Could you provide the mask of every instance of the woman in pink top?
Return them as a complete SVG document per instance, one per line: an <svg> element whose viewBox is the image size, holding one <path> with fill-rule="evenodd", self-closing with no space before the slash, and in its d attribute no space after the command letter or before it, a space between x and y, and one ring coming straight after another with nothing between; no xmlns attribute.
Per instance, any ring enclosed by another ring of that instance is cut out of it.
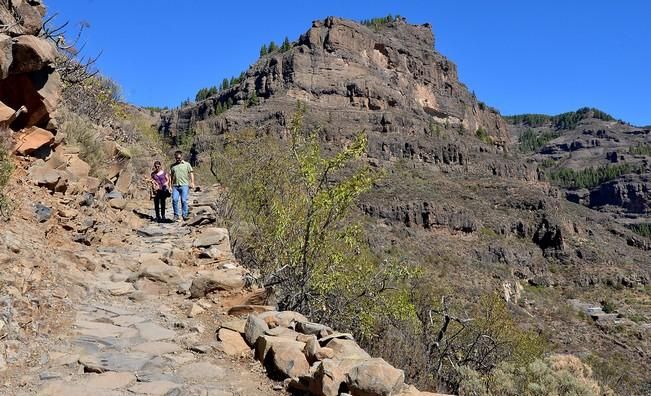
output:
<svg viewBox="0 0 651 396"><path fill-rule="evenodd" d="M169 187L171 183L170 175L163 169L160 161L155 161L154 166L154 170L151 174L154 204L156 215L156 222L166 222L165 211L165 203L167 198L171 195Z"/></svg>

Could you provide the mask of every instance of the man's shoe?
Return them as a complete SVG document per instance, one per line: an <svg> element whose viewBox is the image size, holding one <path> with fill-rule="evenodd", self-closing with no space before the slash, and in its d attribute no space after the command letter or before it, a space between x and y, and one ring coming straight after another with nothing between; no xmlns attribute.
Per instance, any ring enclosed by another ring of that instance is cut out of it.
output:
<svg viewBox="0 0 651 396"><path fill-rule="evenodd" d="M179 221L179 217L175 215L173 218L173 222L177 222Z"/></svg>
<svg viewBox="0 0 651 396"><path fill-rule="evenodd" d="M184 216L183 219L183 221L187 221L189 218L189 216Z"/></svg>

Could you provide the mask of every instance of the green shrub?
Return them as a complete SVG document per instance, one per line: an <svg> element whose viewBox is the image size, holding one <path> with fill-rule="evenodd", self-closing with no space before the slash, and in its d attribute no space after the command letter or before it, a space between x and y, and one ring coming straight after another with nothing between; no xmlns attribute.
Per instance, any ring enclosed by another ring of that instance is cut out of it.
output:
<svg viewBox="0 0 651 396"><path fill-rule="evenodd" d="M483 142L487 144L491 144L493 143L492 138L486 131L483 127L479 127L476 131L476 136Z"/></svg>
<svg viewBox="0 0 651 396"><path fill-rule="evenodd" d="M360 224L351 218L352 210L360 195L371 187L374 177L369 167L358 160L366 149L366 135L360 133L348 147L331 156L325 156L320 147L317 132L302 130L304 108L300 105L290 127L291 135L289 141L283 141L273 136L260 136L251 131L228 136L223 149L212 153L212 168L220 182L228 188L229 200L234 210L228 224L239 249L235 252L247 265L260 271L262 285L275 287L279 308L301 311L312 319L362 333L371 329L376 318L390 313L405 314L411 309L404 296L406 292L398 285L410 274L406 267L392 260L382 263L371 252Z"/></svg>
<svg viewBox="0 0 651 396"><path fill-rule="evenodd" d="M641 223L643 224L639 224L631 225L630 227L632 231L639 235L647 238L651 238L651 223Z"/></svg>
<svg viewBox="0 0 651 396"><path fill-rule="evenodd" d="M576 395L591 396L614 395L611 389L598 383L592 376L592 369L575 356L569 355L553 355L544 359L537 359L528 364L521 366L506 362L499 364L495 370L488 375L483 375L478 372L467 367L460 367L458 371L460 379L459 395L493 396L517 396Z"/></svg>
<svg viewBox="0 0 651 396"><path fill-rule="evenodd" d="M88 163L91 168L91 174L96 175L100 175L102 169L106 163L107 157L102 144L102 139L95 127L87 118L78 115L68 110L62 110L60 130L66 137L67 144L78 146L80 153L80 158Z"/></svg>
<svg viewBox="0 0 651 396"><path fill-rule="evenodd" d="M636 155L640 155L651 156L651 144L638 144L640 145L634 146L629 148L629 152L632 154Z"/></svg>
<svg viewBox="0 0 651 396"><path fill-rule="evenodd" d="M537 133L533 130L529 128L520 136L519 141L519 147L520 151L525 152L535 152L546 144L550 141L560 136L560 134L556 132L545 132Z"/></svg>
<svg viewBox="0 0 651 396"><path fill-rule="evenodd" d="M548 172L547 177L553 183L561 187L570 189L585 188L593 188L603 183L614 179L624 174L635 172L638 168L630 164L619 164L617 165L606 165L595 168L588 168L577 171L567 168L562 168L558 170Z"/></svg>

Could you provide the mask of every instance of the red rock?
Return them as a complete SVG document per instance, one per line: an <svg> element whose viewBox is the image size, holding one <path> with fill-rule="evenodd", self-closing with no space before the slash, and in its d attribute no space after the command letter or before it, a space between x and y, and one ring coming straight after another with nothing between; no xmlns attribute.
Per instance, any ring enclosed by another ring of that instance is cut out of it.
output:
<svg viewBox="0 0 651 396"><path fill-rule="evenodd" d="M23 130L19 136L18 140L14 148L14 153L21 155L27 155L32 153L42 147L54 143L54 135L50 132L41 128L36 127L32 127Z"/></svg>

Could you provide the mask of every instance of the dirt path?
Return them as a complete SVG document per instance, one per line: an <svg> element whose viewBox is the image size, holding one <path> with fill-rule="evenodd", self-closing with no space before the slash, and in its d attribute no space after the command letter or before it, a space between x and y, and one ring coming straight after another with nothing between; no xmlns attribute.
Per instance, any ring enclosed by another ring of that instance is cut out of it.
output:
<svg viewBox="0 0 651 396"><path fill-rule="evenodd" d="M45 227L23 219L22 224L34 226L34 232L6 232L4 240L9 252L0 259L22 257L25 262L49 259L49 265L35 264L42 281L18 297L8 293L5 305L18 313L17 302L40 295L38 329L20 329L20 320L16 319L15 330L4 335L4 373L0 371L0 394L15 395L217 395L259 395L284 394L280 385L267 378L261 365L253 360L249 353L232 353L214 337L219 324L232 319L225 315L223 301L237 297L239 290L210 294L208 298L188 300L188 289L197 272L237 271L237 264L227 248L228 242L213 225L189 226L182 223L157 224L133 215L133 209L143 217L151 214L150 202L131 201L122 213L109 208L76 214L74 232L54 235L64 222L62 199L43 197L45 205L55 212ZM205 223L211 219L215 190L193 195L193 210ZM78 226L94 216L93 232L84 234L91 240L88 247L79 236ZM39 233L43 233L48 245L41 240ZM16 250L10 248L12 237ZM5 316L5 323L14 323ZM70 242L76 238L83 243Z"/></svg>

